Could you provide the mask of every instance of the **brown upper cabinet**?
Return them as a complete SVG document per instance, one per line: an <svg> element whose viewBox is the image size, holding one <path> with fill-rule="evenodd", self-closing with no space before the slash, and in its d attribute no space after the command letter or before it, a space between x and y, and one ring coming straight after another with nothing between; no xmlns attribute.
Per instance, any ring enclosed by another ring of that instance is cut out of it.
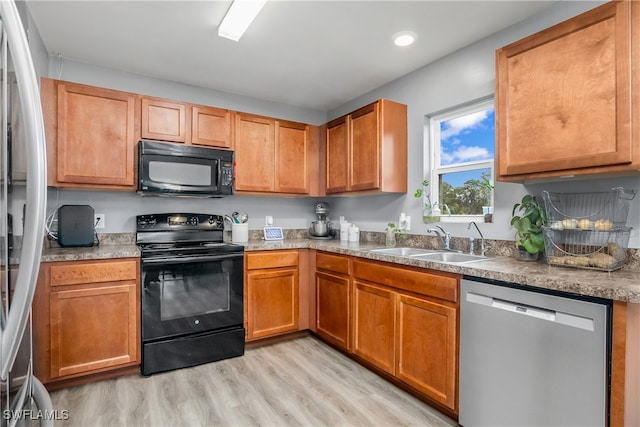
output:
<svg viewBox="0 0 640 427"><path fill-rule="evenodd" d="M344 193L365 194L385 192L405 193L407 189L407 106L387 100L379 100L331 122L322 127L232 111L44 78L41 88L47 140L49 185L56 187L136 191L136 147L139 139L146 139L235 150L236 170L235 190L240 194L250 194L298 196L319 196ZM326 127L326 140L320 135Z"/></svg>
<svg viewBox="0 0 640 427"><path fill-rule="evenodd" d="M382 99L327 123L326 142L326 194L354 192L374 193L379 192L393 192L402 193L407 191L407 109L405 105Z"/></svg>
<svg viewBox="0 0 640 427"><path fill-rule="evenodd" d="M616 1L605 4L496 51L496 133L497 179L503 181L521 181L574 175L619 174L640 170L640 116L631 113L640 109L640 43L635 43L640 37L640 2Z"/></svg>
<svg viewBox="0 0 640 427"><path fill-rule="evenodd" d="M235 138L236 178L235 189L240 192L263 193L276 193L300 195L305 195L309 193L310 168L310 147L309 126L304 124L279 120L271 118L241 113L237 113L235 119Z"/></svg>
<svg viewBox="0 0 640 427"><path fill-rule="evenodd" d="M48 170L48 181L50 186L77 188L119 189L131 190L135 188L135 145L138 139L139 123L136 112L139 100L135 94L61 81L43 78L41 82L41 92L47 144Z"/></svg>
<svg viewBox="0 0 640 427"><path fill-rule="evenodd" d="M146 139L206 146L228 149L233 149L233 142L232 113L227 110L155 98L143 97L141 101L141 138Z"/></svg>

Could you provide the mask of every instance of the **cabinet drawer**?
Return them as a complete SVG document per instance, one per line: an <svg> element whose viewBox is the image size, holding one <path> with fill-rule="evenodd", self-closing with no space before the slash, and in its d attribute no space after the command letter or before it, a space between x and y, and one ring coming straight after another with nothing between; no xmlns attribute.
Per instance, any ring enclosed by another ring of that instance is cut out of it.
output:
<svg viewBox="0 0 640 427"><path fill-rule="evenodd" d="M316 258L316 268L328 270L337 273L348 275L350 274L350 267L349 258L341 256L324 253L317 253Z"/></svg>
<svg viewBox="0 0 640 427"><path fill-rule="evenodd" d="M268 268L289 267L298 265L298 250L291 250L289 251L266 251L246 254L247 270Z"/></svg>
<svg viewBox="0 0 640 427"><path fill-rule="evenodd" d="M446 273L431 273L409 269L405 267L401 268L373 262L366 262L354 260L353 265L354 277L389 286L394 288L442 299L453 302L457 302L459 297L458 284L460 275Z"/></svg>
<svg viewBox="0 0 640 427"><path fill-rule="evenodd" d="M50 285L54 286L71 285L87 283L111 282L129 280L135 280L137 277L138 267L135 259L110 262L91 262L83 263L75 262L68 264L52 264L50 268Z"/></svg>

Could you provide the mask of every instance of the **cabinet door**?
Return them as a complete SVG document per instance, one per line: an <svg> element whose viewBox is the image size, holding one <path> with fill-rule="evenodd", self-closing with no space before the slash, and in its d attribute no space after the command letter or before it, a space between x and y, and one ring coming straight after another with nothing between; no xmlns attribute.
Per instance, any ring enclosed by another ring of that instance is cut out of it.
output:
<svg viewBox="0 0 640 427"><path fill-rule="evenodd" d="M350 157L351 163L350 186L350 190L370 190L379 188L380 184L380 142L378 112L378 103L374 103L358 110L351 114L351 153Z"/></svg>
<svg viewBox="0 0 640 427"><path fill-rule="evenodd" d="M299 279L298 268L294 269L256 270L247 272L247 291L248 295L247 320L247 339L254 339L297 330L299 317Z"/></svg>
<svg viewBox="0 0 640 427"><path fill-rule="evenodd" d="M497 51L497 77L496 104L498 175L505 177L549 172L561 175L572 170L576 173L586 173L588 168L625 165L632 162L630 81L631 77L630 49L631 31L630 10L632 2L610 2L600 7L503 48Z"/></svg>
<svg viewBox="0 0 640 427"><path fill-rule="evenodd" d="M235 189L241 191L272 192L275 187L274 179L275 163L275 120L246 114L236 114L235 134L236 138L235 150L236 170L236 176Z"/></svg>
<svg viewBox="0 0 640 427"><path fill-rule="evenodd" d="M191 144L198 145L208 146L231 149L233 148L231 111L210 107L198 106L192 106L192 131Z"/></svg>
<svg viewBox="0 0 640 427"><path fill-rule="evenodd" d="M281 121L276 121L276 141L275 164L276 168L275 183L275 191L283 193L308 194L309 190L309 138L308 129L305 124Z"/></svg>
<svg viewBox="0 0 640 427"><path fill-rule="evenodd" d="M132 94L93 87L62 82L57 85L57 182L64 183L133 186L134 182L135 126L135 113L136 97Z"/></svg>
<svg viewBox="0 0 640 427"><path fill-rule="evenodd" d="M151 98L142 98L141 133L143 139L148 139L184 143L188 141L188 137L187 133L191 130L187 128L188 118L188 109L186 104L182 103Z"/></svg>
<svg viewBox="0 0 640 427"><path fill-rule="evenodd" d="M347 278L321 272L316 272L316 321L317 333L323 338L344 349L349 349L350 285L350 280Z"/></svg>
<svg viewBox="0 0 640 427"><path fill-rule="evenodd" d="M329 122L327 127L326 148L326 193L332 193L343 192L349 190L349 144L348 137L347 116Z"/></svg>
<svg viewBox="0 0 640 427"><path fill-rule="evenodd" d="M416 298L400 294L398 298L397 323L398 327L396 348L397 356L396 376L431 398L456 411L457 366L457 313L455 308L444 304Z"/></svg>
<svg viewBox="0 0 640 427"><path fill-rule="evenodd" d="M394 361L395 311L395 294L386 289L354 281L354 292L353 301L354 309L352 349L354 353L383 370L393 374L395 365Z"/></svg>
<svg viewBox="0 0 640 427"><path fill-rule="evenodd" d="M120 283L88 289L68 289L50 293L50 377L55 378L81 374L118 366L136 361L138 341L136 283Z"/></svg>

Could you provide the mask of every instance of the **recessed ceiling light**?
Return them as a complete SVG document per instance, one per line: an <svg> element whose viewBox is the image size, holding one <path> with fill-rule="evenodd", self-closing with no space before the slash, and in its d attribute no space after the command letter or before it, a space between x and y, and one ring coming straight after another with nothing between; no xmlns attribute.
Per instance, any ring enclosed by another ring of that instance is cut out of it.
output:
<svg viewBox="0 0 640 427"><path fill-rule="evenodd" d="M234 0L218 28L218 36L230 39L237 42L268 0Z"/></svg>
<svg viewBox="0 0 640 427"><path fill-rule="evenodd" d="M394 44L401 47L405 47L410 45L414 43L417 38L417 34L411 31L402 31L394 34L393 38Z"/></svg>

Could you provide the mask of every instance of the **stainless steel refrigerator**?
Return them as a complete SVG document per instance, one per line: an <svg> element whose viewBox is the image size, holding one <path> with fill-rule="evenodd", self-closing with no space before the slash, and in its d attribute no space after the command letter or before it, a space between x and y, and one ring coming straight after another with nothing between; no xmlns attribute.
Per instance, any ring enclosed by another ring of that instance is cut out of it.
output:
<svg viewBox="0 0 640 427"><path fill-rule="evenodd" d="M31 319L31 307L37 281L44 235L44 225L46 209L46 154L44 128L38 84L26 35L14 0L0 0L0 86L1 120L0 182L0 279L2 306L0 310L0 418L2 426L29 425L35 420L40 421L40 425L52 425L55 417L50 398L45 388L33 375L33 357ZM14 236L12 232L17 224L22 230L22 236ZM24 168L19 168L15 161L24 159ZM25 173L20 176L18 169Z"/></svg>

